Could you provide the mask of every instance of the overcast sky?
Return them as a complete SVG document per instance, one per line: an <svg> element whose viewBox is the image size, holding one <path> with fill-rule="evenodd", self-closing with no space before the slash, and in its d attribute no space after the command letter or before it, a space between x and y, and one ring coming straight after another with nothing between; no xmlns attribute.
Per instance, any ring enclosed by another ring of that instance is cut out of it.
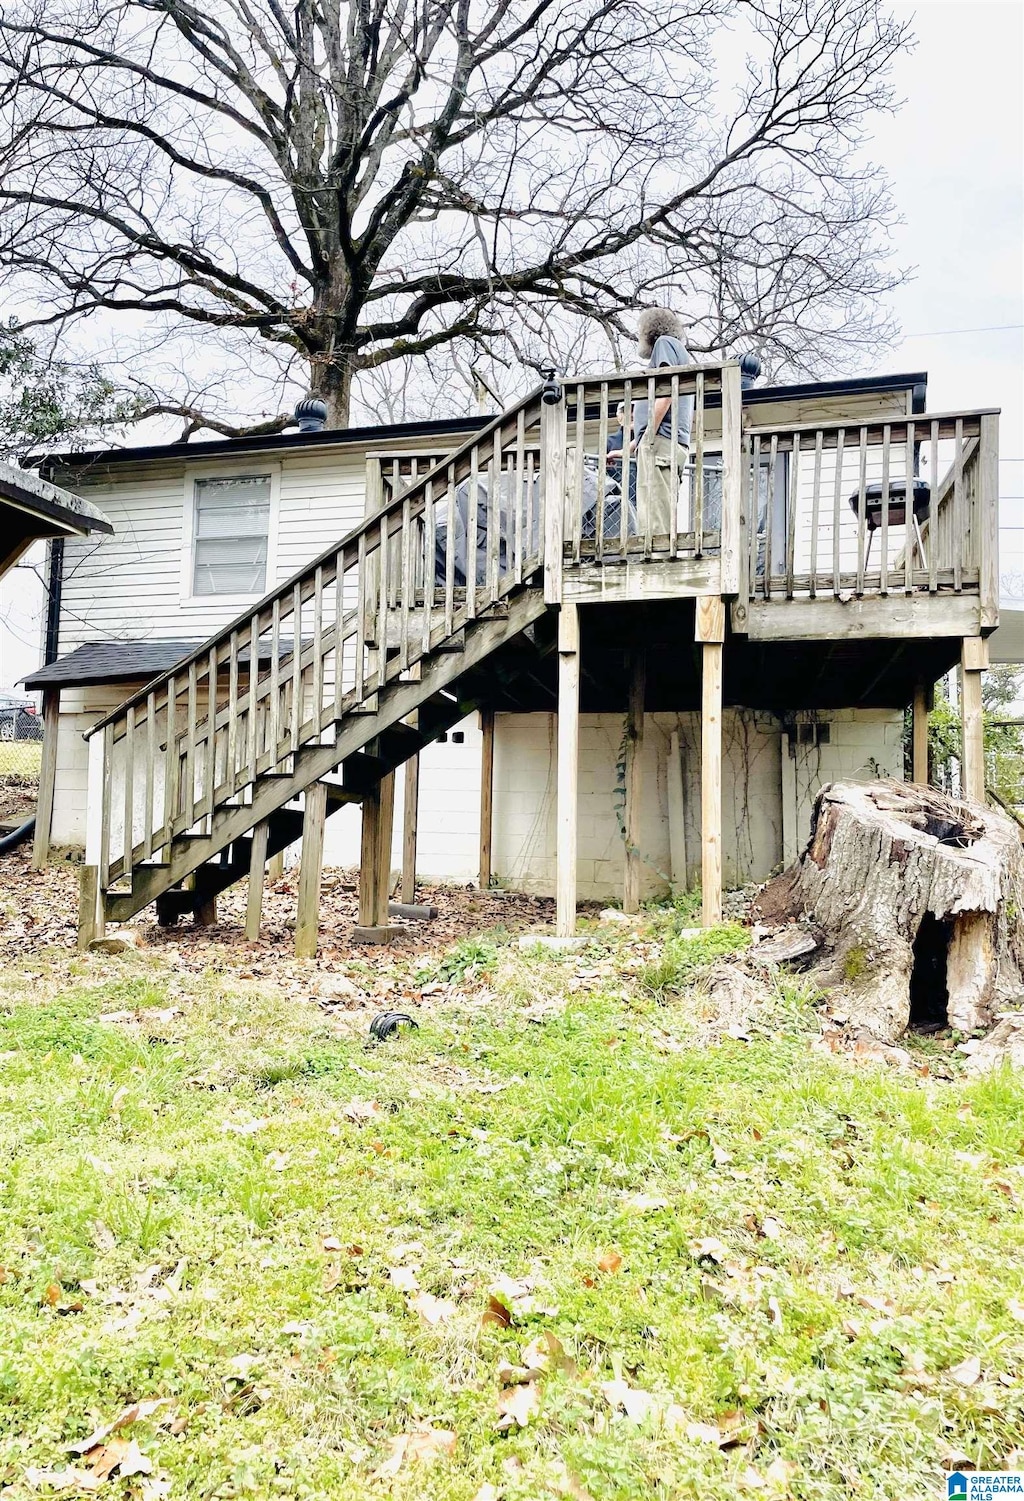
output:
<svg viewBox="0 0 1024 1501"><path fill-rule="evenodd" d="M904 223L895 242L898 263L915 267L914 278L891 299L906 336L865 373L927 371L930 411L1001 406L1002 577L1004 598L1024 607L1024 152L1024 3L1020 0L927 0L923 3L893 5L899 17L913 18L919 44L899 62L893 82L907 104L894 119L879 120L871 155L887 170ZM22 573L0 584L0 692L39 663L38 590Z"/></svg>

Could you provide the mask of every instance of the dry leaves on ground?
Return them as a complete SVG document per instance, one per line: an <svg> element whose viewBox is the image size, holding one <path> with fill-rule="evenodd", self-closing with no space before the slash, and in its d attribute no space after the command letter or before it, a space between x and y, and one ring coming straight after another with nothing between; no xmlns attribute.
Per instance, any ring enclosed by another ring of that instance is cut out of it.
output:
<svg viewBox="0 0 1024 1501"><path fill-rule="evenodd" d="M438 1297L426 1291L422 1291L410 1299L409 1306L428 1325L435 1326L452 1318L457 1312L456 1305L451 1301Z"/></svg>
<svg viewBox="0 0 1024 1501"><path fill-rule="evenodd" d="M457 1435L450 1430L426 1427L397 1435L391 1439L389 1454L370 1478L376 1480L391 1480L407 1465L417 1464L425 1466L454 1455L457 1443Z"/></svg>
<svg viewBox="0 0 1024 1501"><path fill-rule="evenodd" d="M502 1389L498 1397L498 1430L504 1432L515 1427L525 1428L540 1407L540 1387L534 1380Z"/></svg>

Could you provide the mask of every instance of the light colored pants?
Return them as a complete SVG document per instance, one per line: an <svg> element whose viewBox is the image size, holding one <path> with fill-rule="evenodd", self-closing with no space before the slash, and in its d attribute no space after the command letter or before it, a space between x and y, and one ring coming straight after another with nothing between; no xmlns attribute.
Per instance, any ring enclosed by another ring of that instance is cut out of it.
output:
<svg viewBox="0 0 1024 1501"><path fill-rule="evenodd" d="M649 529L652 536L669 536L678 513L679 491L688 457L688 448L673 442L670 436L659 434L644 434L637 448L637 496L638 530L642 535Z"/></svg>

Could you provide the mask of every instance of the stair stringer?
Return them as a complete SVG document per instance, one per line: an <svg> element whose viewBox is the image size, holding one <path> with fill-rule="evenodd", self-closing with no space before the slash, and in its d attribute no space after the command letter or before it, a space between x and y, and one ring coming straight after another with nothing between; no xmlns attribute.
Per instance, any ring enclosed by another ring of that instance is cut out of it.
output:
<svg viewBox="0 0 1024 1501"><path fill-rule="evenodd" d="M340 721L333 745L308 744L299 748L291 774L257 777L250 802L224 805L214 812L210 833L179 836L171 844L171 860L165 864L140 864L132 868L132 892L104 892L104 914L112 920L126 921L175 886L315 782L337 770L347 758L364 749L369 742L408 716L441 690L453 686L463 676L542 617L548 609L541 590L533 589L505 598L506 612L497 617L480 616L465 625L465 648L457 653L437 649L421 662L421 675L417 681L395 680L377 691L377 710L373 713L349 713Z"/></svg>

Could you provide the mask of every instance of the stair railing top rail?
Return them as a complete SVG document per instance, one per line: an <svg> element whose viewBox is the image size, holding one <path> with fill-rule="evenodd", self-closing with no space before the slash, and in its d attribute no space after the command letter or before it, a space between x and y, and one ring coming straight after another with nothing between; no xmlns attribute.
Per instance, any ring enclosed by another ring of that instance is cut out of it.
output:
<svg viewBox="0 0 1024 1501"><path fill-rule="evenodd" d="M157 707L161 707L160 693L171 680L186 677L192 667L208 668L212 652L218 652L218 666L227 661L232 637L247 632L257 616L264 630L270 626L274 604L292 600L296 588L311 587L319 569L324 584L333 580L339 555L349 566L357 560L360 541L370 550L379 545L382 518L388 518L388 535L394 535L402 525L404 505L409 501L414 513L423 510L430 483L449 475L458 483L469 475L472 457L508 429L514 434L519 416L539 400L541 388L535 388L452 451L440 457L378 507L374 507L354 528L282 583L271 590L167 670L152 680L85 732L86 739L125 717L128 708L145 705L155 692Z"/></svg>
<svg viewBox="0 0 1024 1501"><path fill-rule="evenodd" d="M352 566L361 544L368 552L379 546L382 516L387 518L387 534L392 537L409 517L423 513L427 497L439 482L456 486L472 476L474 455L509 447L537 426L545 411L560 410L563 420L559 433L564 451L566 422L571 412L574 427L607 419L610 405L620 399L686 398L710 390L723 393L723 429L728 428L725 393L735 386L735 426L738 447L739 366L733 362L707 362L646 372L616 372L567 380L558 377L532 390L457 447L397 489L343 537L266 594L163 673L152 679L86 732L86 738L114 726L115 739L124 732L129 708L162 709L168 683L186 679L191 671L219 670L229 664L238 635L263 637L272 630L274 606L295 600L297 589L308 598L315 585L331 584L340 565ZM554 551L553 510L557 507L564 545L572 546L579 530L579 519L564 515L564 474L556 491L551 483L538 483L538 507L547 519L534 518L541 552ZM739 522L738 506L723 507L723 528L726 532ZM542 466L552 449L543 443L543 423L541 419ZM696 415L699 424L702 406L698 401ZM723 558L729 539L723 538Z"/></svg>

